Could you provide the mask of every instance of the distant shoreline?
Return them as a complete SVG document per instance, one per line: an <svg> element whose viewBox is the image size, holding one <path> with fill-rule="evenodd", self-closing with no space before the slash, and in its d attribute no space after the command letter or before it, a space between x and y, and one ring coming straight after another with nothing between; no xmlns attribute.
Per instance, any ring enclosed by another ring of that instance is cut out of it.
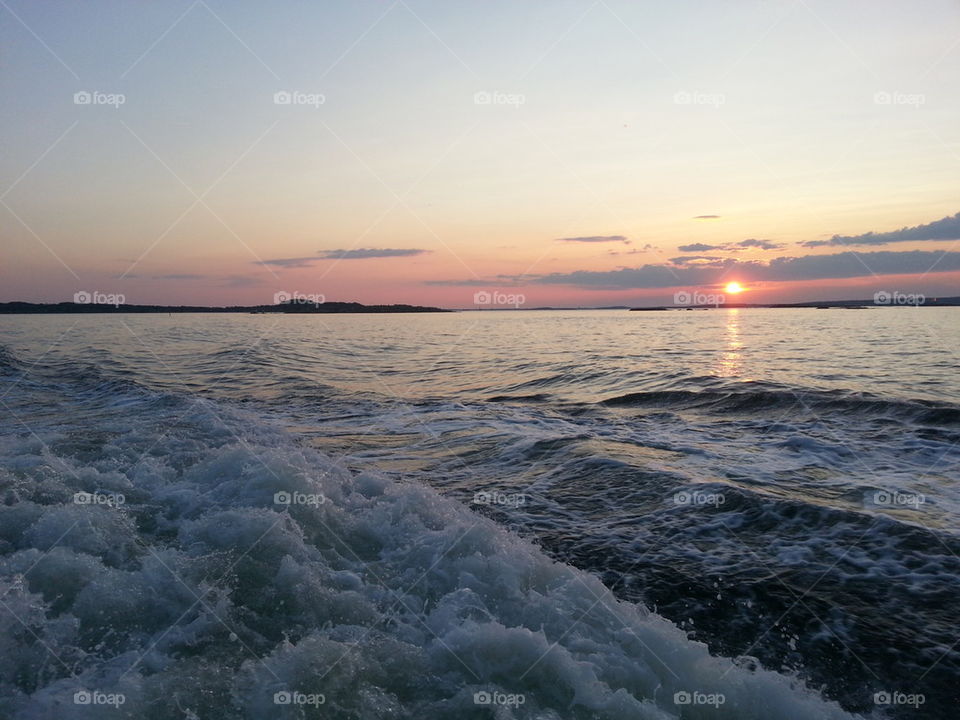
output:
<svg viewBox="0 0 960 720"><path fill-rule="evenodd" d="M644 312L725 309L753 309L757 308L780 309L802 308L817 309L859 309L893 307L960 307L960 296L940 298L927 298L915 304L895 302L885 303L868 300L843 300L761 304L743 303L729 303L688 305L572 307L481 307L454 309L403 304L369 305L353 302L328 302L320 303L292 302L270 305L238 306L177 306L62 302L58 303L35 303L16 301L0 303L0 314L178 314L195 313L276 314L403 314L426 313L570 311L617 310Z"/></svg>
<svg viewBox="0 0 960 720"><path fill-rule="evenodd" d="M16 301L0 304L0 314L103 314L126 313L144 314L163 313L203 313L290 314L351 314L406 313L440 313L453 311L434 307L401 304L381 305L365 305L353 302L339 302L307 303L293 302L271 305L241 306L173 306L67 302L55 303L32 303Z"/></svg>
<svg viewBox="0 0 960 720"><path fill-rule="evenodd" d="M891 302L883 302L872 300L849 300L811 301L795 303L769 303L765 304L735 303L701 304L660 306L631 307L630 311L654 311L724 309L739 309L762 308L780 309L799 308L822 309L859 309L893 307L953 307L960 306L960 296L937 298L926 298L912 302L902 302L893 300L891 295Z"/></svg>

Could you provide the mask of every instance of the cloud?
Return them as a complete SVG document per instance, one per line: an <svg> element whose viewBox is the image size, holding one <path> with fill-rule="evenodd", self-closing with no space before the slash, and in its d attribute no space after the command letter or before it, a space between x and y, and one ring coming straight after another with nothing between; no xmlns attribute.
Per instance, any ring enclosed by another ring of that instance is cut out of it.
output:
<svg viewBox="0 0 960 720"><path fill-rule="evenodd" d="M360 259L413 256L431 252L424 249L368 248L320 250L317 256L305 257L281 258L258 261L254 264L284 268L302 268L309 267L320 260L335 259L345 260L350 259Z"/></svg>
<svg viewBox="0 0 960 720"><path fill-rule="evenodd" d="M263 282L258 278L241 275L232 275L224 278L223 286L237 288L250 287L259 285Z"/></svg>
<svg viewBox="0 0 960 720"><path fill-rule="evenodd" d="M265 266L272 266L284 268L299 268L308 267L321 258L315 257L299 257L297 258L282 258L259 261L254 263Z"/></svg>
<svg viewBox="0 0 960 720"><path fill-rule="evenodd" d="M165 280L188 280L205 279L206 275L187 273L170 273L172 274L155 275L150 277L154 279Z"/></svg>
<svg viewBox="0 0 960 720"><path fill-rule="evenodd" d="M679 252L706 252L714 250L721 250L728 249L723 245L712 245L701 243L692 243L694 244L683 245L678 247Z"/></svg>
<svg viewBox="0 0 960 720"><path fill-rule="evenodd" d="M696 219L700 220L705 219L718 219L722 216L710 214L705 214L707 215L701 215L695 216L691 219Z"/></svg>
<svg viewBox="0 0 960 720"><path fill-rule="evenodd" d="M860 235L850 236L833 235L829 240L815 240L798 243L802 246L810 248L828 246L867 245L875 246L901 242L916 241L932 241L955 240L960 239L960 213L926 224L922 224L912 227L904 227L899 230L881 233L869 232Z"/></svg>
<svg viewBox="0 0 960 720"><path fill-rule="evenodd" d="M375 248L358 248L352 249L323 250L318 251L321 255L322 259L360 259L415 256L431 252L424 249Z"/></svg>
<svg viewBox="0 0 960 720"><path fill-rule="evenodd" d="M740 247L754 247L766 250L772 250L781 249L786 246L764 239L746 239L735 244Z"/></svg>
<svg viewBox="0 0 960 720"><path fill-rule="evenodd" d="M464 280L429 280L422 283L427 286L456 287L491 287L499 285L495 280L473 279L466 279Z"/></svg>
<svg viewBox="0 0 960 720"><path fill-rule="evenodd" d="M670 262L677 265L699 265L701 266L708 265L716 267L720 266L727 260L717 256L695 255L691 256L683 256L668 259Z"/></svg>
<svg viewBox="0 0 960 720"><path fill-rule="evenodd" d="M599 243L618 242L630 245L630 241L625 236L619 235L611 235L609 236L582 236L558 238L556 242L590 243Z"/></svg>
<svg viewBox="0 0 960 720"><path fill-rule="evenodd" d="M530 284L566 285L594 289L649 289L685 286L708 286L716 284L735 273L738 278L749 281L793 281L869 277L873 275L889 275L960 271L960 252L914 251L901 252L889 251L878 251L863 253L846 252L834 254L776 258L768 262L727 259L704 266L695 264L685 266L663 265L647 265L610 271L578 271L529 277Z"/></svg>

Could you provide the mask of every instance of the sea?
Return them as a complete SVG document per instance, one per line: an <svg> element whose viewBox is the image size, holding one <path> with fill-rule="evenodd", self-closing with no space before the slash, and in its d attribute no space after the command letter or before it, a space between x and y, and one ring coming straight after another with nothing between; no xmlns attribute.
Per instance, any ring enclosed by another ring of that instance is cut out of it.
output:
<svg viewBox="0 0 960 720"><path fill-rule="evenodd" d="M960 701L960 313L955 308L876 307L864 309L714 309L702 311L477 311L431 314L97 314L0 316L0 717L16 719L392 718L693 719L956 718Z"/></svg>

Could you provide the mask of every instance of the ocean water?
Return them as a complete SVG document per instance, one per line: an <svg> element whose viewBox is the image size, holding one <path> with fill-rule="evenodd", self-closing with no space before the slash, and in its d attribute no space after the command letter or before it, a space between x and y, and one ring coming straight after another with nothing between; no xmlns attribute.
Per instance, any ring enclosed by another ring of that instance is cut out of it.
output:
<svg viewBox="0 0 960 720"><path fill-rule="evenodd" d="M879 308L866 310L729 310L657 313L615 311L483 312L403 316L146 315L0 316L0 718L737 718L954 717L960 694L960 467L960 317L955 309Z"/></svg>

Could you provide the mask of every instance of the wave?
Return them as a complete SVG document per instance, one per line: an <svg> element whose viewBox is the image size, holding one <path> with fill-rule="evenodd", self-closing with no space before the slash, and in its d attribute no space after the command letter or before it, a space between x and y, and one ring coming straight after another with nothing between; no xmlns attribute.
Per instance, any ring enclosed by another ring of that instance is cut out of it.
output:
<svg viewBox="0 0 960 720"><path fill-rule="evenodd" d="M69 393L61 387L16 387L18 412L47 404L51 392L60 392L61 414L38 413L34 434L0 434L0 569L7 612L0 614L0 715L19 719L104 717L96 698L123 698L115 717L281 717L299 710L347 718L488 717L487 699L503 717L576 718L851 718L794 677L713 655L674 624L638 604L618 600L594 576L548 558L541 550L427 486L347 471L322 454L297 442L264 416L196 397L109 388L110 403L101 392Z"/></svg>
<svg viewBox="0 0 960 720"><path fill-rule="evenodd" d="M600 404L611 407L644 407L678 409L723 413L775 411L797 406L801 409L832 411L836 413L876 418L887 418L913 421L921 424L955 426L960 425L960 406L924 400L894 400L865 393L835 390L830 391L774 386L769 383L746 382L724 389L698 390L681 389L634 392L619 395L602 400Z"/></svg>

